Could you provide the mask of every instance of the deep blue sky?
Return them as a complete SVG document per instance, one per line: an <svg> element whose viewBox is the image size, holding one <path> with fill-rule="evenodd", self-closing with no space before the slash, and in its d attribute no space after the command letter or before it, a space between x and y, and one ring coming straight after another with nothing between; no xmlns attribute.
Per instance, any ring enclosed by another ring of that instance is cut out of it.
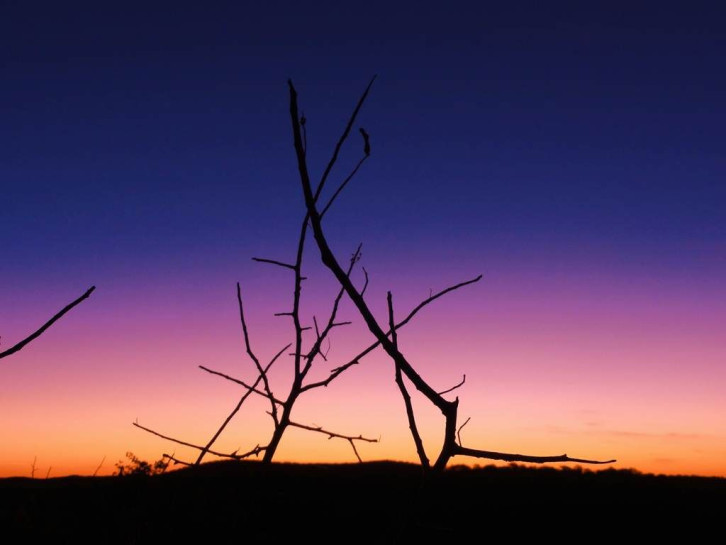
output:
<svg viewBox="0 0 726 545"><path fill-rule="evenodd" d="M359 93L373 73L379 76L360 122L371 132L374 156L338 208L342 238L384 240L393 250L427 252L428 245L462 248L480 256L532 252L590 260L606 255L657 265L723 267L726 159L723 154L726 101L724 10L715 3L571 3L282 2L140 3L4 1L0 7L0 124L1 242L6 259L2 269L42 276L54 269L116 270L131 259L151 263L190 254L212 260L237 248L243 254L258 248L249 239L292 245L301 209L288 128L286 78L294 78L308 119L314 167L320 167Z"/></svg>

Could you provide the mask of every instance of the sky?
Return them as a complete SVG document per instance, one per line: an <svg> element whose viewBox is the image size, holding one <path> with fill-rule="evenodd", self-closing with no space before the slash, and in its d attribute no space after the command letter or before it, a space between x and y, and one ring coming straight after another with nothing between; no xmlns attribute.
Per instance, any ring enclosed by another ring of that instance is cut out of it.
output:
<svg viewBox="0 0 726 545"><path fill-rule="evenodd" d="M399 335L399 348L438 391L467 379L450 397L459 396L464 446L506 452L619 460L612 467L664 474L726 475L726 243L724 131L726 108L724 9L714 2L281 2L141 3L2 1L0 10L0 351L21 340L92 285L96 291L33 343L0 363L0 476L110 475L127 451L152 462L166 453L192 461L196 452L135 428L133 421L194 444L206 443L241 396L241 387L198 369L200 364L251 382L256 373L244 350L234 289L240 281L253 348L265 362L293 338L290 320L273 314L290 310L293 285L288 270L252 261L253 256L292 262L305 209L291 139L287 79L294 81L307 122L308 160L314 177L319 177L358 98L373 75L377 77L358 120L371 136L372 155L326 216L325 224L332 247L343 260L362 242L362 264L370 276L366 298L380 321L386 323L385 292L391 291L400 317L432 292L481 274L483 279L427 306ZM293 415L298 422L380 440L357 445L363 459L416 460L391 361L376 351L328 387L300 399ZM297 429L288 431L276 456L279 461L355 462L348 442ZM264 399L248 402L216 445L221 451L246 451L269 440L270 421ZM303 322L326 316L337 288L310 239L304 263ZM340 314L354 323L333 333L328 355L314 370L322 378L373 341L350 302L344 298ZM413 398L430 455L435 457L443 421L420 395ZM362 144L356 130L332 174L330 188L342 180L361 155ZM274 382L283 396L292 364L288 356L275 367ZM451 463L488 464L487 460L456 458Z"/></svg>

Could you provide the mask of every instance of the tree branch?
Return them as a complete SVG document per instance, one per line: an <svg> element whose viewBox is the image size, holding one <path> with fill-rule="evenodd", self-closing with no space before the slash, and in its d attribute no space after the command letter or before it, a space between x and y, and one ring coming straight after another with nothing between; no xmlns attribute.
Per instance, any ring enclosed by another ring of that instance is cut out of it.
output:
<svg viewBox="0 0 726 545"><path fill-rule="evenodd" d="M426 471L431 467L416 423L415 416L410 396L403 380L400 366L395 362L395 381L398 387L404 402L409 426L418 456L422 466ZM392 298L392 294L389 290L387 293L387 302L392 344L398 350L397 336L395 324Z"/></svg>
<svg viewBox="0 0 726 545"><path fill-rule="evenodd" d="M362 157L349 175L345 179L341 184L336 190L327 203L323 209L320 214L321 220L327 211L341 192L355 175L368 157L367 155Z"/></svg>
<svg viewBox="0 0 726 545"><path fill-rule="evenodd" d="M223 453L209 449L205 450L210 454L223 458L242 459L253 455L257 456L260 452L264 451L268 447L259 446L259 445L247 452L242 454L237 454L237 451L230 454ZM157 436L163 439L192 448L199 450L203 450L206 448L201 446L174 438L160 433L141 425L137 422L132 422L133 425L149 433Z"/></svg>
<svg viewBox="0 0 726 545"><path fill-rule="evenodd" d="M316 342L306 356L307 361L305 366L302 371L302 376L305 377L311 368L313 360L318 353L326 360L326 355L321 352L322 343L327 337L330 332L334 327L349 324L352 322L335 322L341 299L345 292L342 286L336 296L331 311L328 322L322 332L319 332L317 322L314 317L314 321L317 337ZM355 265L360 259L362 244L359 244L356 250L351 257L349 266L346 273L349 277ZM303 386L303 391L306 389Z"/></svg>
<svg viewBox="0 0 726 545"><path fill-rule="evenodd" d="M587 464L609 464L618 461L614 459L608 460L594 460L575 458L571 458L565 454L553 456L536 456L506 453L467 448L457 444L454 450L454 455L463 455L472 457L499 460L511 462L525 462L541 464L547 463L566 462L571 462Z"/></svg>
<svg viewBox="0 0 726 545"><path fill-rule="evenodd" d="M205 455L221 434L249 396L254 390L262 379L262 375L258 375L258 376L251 388L242 396L234 408L226 418L218 429L202 450L194 464L199 465L202 461ZM289 343L277 353L266 366L264 370L266 374L275 362L290 345Z"/></svg>
<svg viewBox="0 0 726 545"><path fill-rule="evenodd" d="M295 270L295 266L290 264L274 260L262 258L253 257L252 260L258 262L272 264L285 268L292 269L290 270Z"/></svg>
<svg viewBox="0 0 726 545"><path fill-rule="evenodd" d="M415 307L409 313L404 319L396 324L395 329L397 330L409 323L414 316L421 310L429 304L446 294L471 284L478 282L483 277L480 275L473 279L462 282L446 288L430 296ZM331 370L331 375L324 380L306 385L304 390L320 387L326 387L341 374L350 367L360 363L360 360L380 345L380 341L376 341L370 345L350 360L345 364ZM361 293L362 294L368 284L368 276L366 271L366 282ZM392 334L390 328L386 335Z"/></svg>
<svg viewBox="0 0 726 545"><path fill-rule="evenodd" d="M211 374L219 376L242 386L251 392L255 393L260 396L270 400L273 403L281 406L285 403L276 398L271 394L260 390L253 386L249 385L245 382L218 371L213 370L202 365L198 365L199 368Z"/></svg>
<svg viewBox="0 0 726 545"><path fill-rule="evenodd" d="M470 449L466 449L457 443L458 398L452 401L447 400L429 385L388 337L394 334L396 329L392 323L390 331L386 333L380 325L362 296L343 269L325 236L317 203L324 182L352 125L371 86L371 81L359 101L334 152L331 160L316 191L312 188L302 140L298 114L297 93L291 80L287 80L290 93L290 116L292 124L293 141L307 213L322 262L332 273L358 310L370 331L393 361L397 371L405 374L418 391L440 410L444 418L444 429L442 446L432 469L437 472L443 471L451 457L460 454L481 457L495 457L499 459L543 462L562 461L578 461L582 463L596 463L588 460L567 458L567 456L553 457L530 457Z"/></svg>
<svg viewBox="0 0 726 545"><path fill-rule="evenodd" d="M351 446L359 462L363 462L355 446L354 441L363 441L371 443L375 443L379 441L376 439L366 438L361 435L357 436L350 436L328 431L318 426L309 426L290 421L288 425L295 427L327 435L329 439L336 438L347 440Z"/></svg>
<svg viewBox="0 0 726 545"><path fill-rule="evenodd" d="M162 456L162 457L174 462L175 465L179 464L180 465L190 466L195 465L176 458L175 457L174 455L170 455L166 453L165 452Z"/></svg>
<svg viewBox="0 0 726 545"><path fill-rule="evenodd" d="M464 384L466 379L466 375L464 374L462 379L459 383L452 387L446 390L437 393L440 395L442 395L450 392L460 387Z"/></svg>
<svg viewBox="0 0 726 545"><path fill-rule="evenodd" d="M262 380L264 388L271 405L271 415L276 425L279 422L276 405L274 399L266 374L266 372L262 367L259 360L253 352L251 348L247 326L244 314L240 283L237 281L237 297L241 324L242 326L246 351L254 363Z"/></svg>
<svg viewBox="0 0 726 545"><path fill-rule="evenodd" d="M317 201L323 189L325 183L338 157L341 148L348 136L358 114L367 96L372 85L376 78L374 74L359 100L343 132L336 145L332 156L321 178L314 196L314 201ZM299 138L300 130L300 119L296 117L294 121L297 128L297 133L294 137ZM287 80L292 94L294 94L296 101L296 93L292 84L291 80ZM305 155L305 148L301 139L299 145L303 158ZM297 104L295 104L295 115L297 116Z"/></svg>
<svg viewBox="0 0 726 545"><path fill-rule="evenodd" d="M462 444L461 435L461 431L469 422L471 418L470 417L466 419L466 420L457 430L457 434L458 444L460 445Z"/></svg>
<svg viewBox="0 0 726 545"><path fill-rule="evenodd" d="M95 290L95 286L92 286L82 295L72 302L67 305L57 313L36 331L10 348L0 353L0 359L16 353L38 337L48 329L52 325L64 315L91 295L91 293Z"/></svg>

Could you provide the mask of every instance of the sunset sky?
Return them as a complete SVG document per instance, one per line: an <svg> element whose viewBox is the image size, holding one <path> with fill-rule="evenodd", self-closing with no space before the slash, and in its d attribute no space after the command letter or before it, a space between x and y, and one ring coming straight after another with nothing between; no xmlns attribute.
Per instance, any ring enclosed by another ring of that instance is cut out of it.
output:
<svg viewBox="0 0 726 545"><path fill-rule="evenodd" d="M290 319L272 314L290 310L293 284L289 271L252 261L254 256L293 262L304 206L292 144L286 81L293 78L307 122L309 168L319 178L347 118L372 75L378 75L358 121L371 135L372 155L324 220L332 245L343 261L362 243L362 263L371 277L366 297L382 323L386 322L385 293L391 289L400 317L434 291L481 274L482 280L430 305L399 333L400 349L432 386L441 391L467 377L458 394L465 446L508 452L619 460L612 466L656 473L726 476L726 138L725 18L717 3L605 2L199 2L1 2L0 6L0 352L13 345L94 284L97 291L38 339L0 364L0 477L37 475L110 474L128 450L151 462L166 453L191 461L196 453L134 428L133 421L192 443L206 443L241 395L240 387L199 370L200 364L252 382L255 369L244 351L234 289L241 283L253 348L265 362L293 338ZM333 384L299 400L294 420L345 434L379 438L381 442L357 446L364 460L417 458L390 360L376 351ZM280 461L356 461L347 442L290 429L277 456ZM325 317L337 287L310 239L304 268L303 321ZM269 440L268 405L258 398L243 409L216 449L246 451ZM316 377L345 362L373 340L346 298L341 312L355 324L334 332L327 362L318 362ZM415 399L430 456L436 457L441 417L419 397ZM334 188L360 157L362 143L356 131L333 173ZM280 398L291 363L289 356L277 365ZM488 464L487 460L455 458L454 463Z"/></svg>

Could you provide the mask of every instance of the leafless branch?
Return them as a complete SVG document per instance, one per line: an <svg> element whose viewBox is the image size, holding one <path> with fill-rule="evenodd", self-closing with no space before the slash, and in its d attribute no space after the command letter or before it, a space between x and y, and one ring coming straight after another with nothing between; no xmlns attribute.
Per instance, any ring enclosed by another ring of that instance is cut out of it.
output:
<svg viewBox="0 0 726 545"><path fill-rule="evenodd" d="M359 131L363 138L364 142L364 153L366 157L370 155L371 151L370 143L370 139L369 135L364 128L360 127Z"/></svg>
<svg viewBox="0 0 726 545"><path fill-rule="evenodd" d="M258 445L246 453L238 454L237 451L230 454L220 452L209 449L206 450L208 453L222 458L241 459L253 456L257 456L268 447ZM133 422L133 425L149 433L169 441L198 450L205 450L204 447L168 436L141 425L137 422Z"/></svg>
<svg viewBox="0 0 726 545"><path fill-rule="evenodd" d="M536 456L506 453L467 448L456 444L454 451L454 455L462 455L479 458L499 460L510 462L524 462L542 464L546 463L569 462L600 465L613 463L618 461L614 459L608 460L595 460L576 458L572 458L565 454L553 456Z"/></svg>
<svg viewBox="0 0 726 545"><path fill-rule="evenodd" d="M364 295L369 283L369 276L367 271L364 266L363 268L362 266L363 274L364 272L365 281L360 293L361 293L361 296L365 296Z"/></svg>
<svg viewBox="0 0 726 545"><path fill-rule="evenodd" d="M303 137L303 147L306 153L307 146L306 127L306 119L304 113L302 113L301 116L300 120L300 124L302 129Z"/></svg>
<svg viewBox="0 0 726 545"><path fill-rule="evenodd" d="M106 458L105 454L104 456L99 464L95 470L92 475L95 477L102 466Z"/></svg>
<svg viewBox="0 0 726 545"><path fill-rule="evenodd" d="M422 466L425 470L429 469L430 465L421 437L416 424L415 416L410 396L403 380L400 366L395 362L395 381L398 387L405 405L406 413L409 426L418 456ZM391 340L394 346L398 350L397 334L395 325L392 294L389 290L387 293L387 304L388 308L389 324L391 332Z"/></svg>
<svg viewBox="0 0 726 545"><path fill-rule="evenodd" d="M351 367L360 363L359 361L354 359L350 361L343 365L331 370L330 375L324 380L311 383L305 385L302 389L303 392L313 389L321 387L326 387L339 376Z"/></svg>
<svg viewBox="0 0 726 545"><path fill-rule="evenodd" d="M262 379L263 384L266 395L270 401L271 409L271 413L273 420L276 424L279 422L276 404L267 377L266 372L262 367L259 360L252 350L251 346L246 322L244 312L240 286L240 282L237 282L237 296L240 319L243 331L244 340L247 353L253 361L258 371L259 375Z"/></svg>
<svg viewBox="0 0 726 545"><path fill-rule="evenodd" d="M316 336L319 341L320 337L320 333L316 317L314 316L313 315L313 319L316 335Z"/></svg>
<svg viewBox="0 0 726 545"><path fill-rule="evenodd" d="M466 454L471 456L518 461L530 461L542 463L556 461L578 461L582 463L597 463L593 461L566 457L535 457L506 454L489 451L466 449L457 444L457 436L458 398L452 401L446 399L431 387L398 349L395 342L396 328L391 318L390 329L387 333L379 324L361 294L351 281L332 250L326 238L317 204L324 182L338 155L339 150L345 140L370 89L373 79L359 100L341 137L317 189L313 191L304 150L298 113L297 94L291 80L287 80L290 93L290 118L292 123L293 141L307 213L316 243L319 249L321 261L330 270L355 306L370 331L393 361L397 371L405 375L418 391L440 410L444 418L444 431L441 449L432 469L438 472L444 469L451 457L461 454ZM388 339L389 334L393 336L394 340ZM428 300L432 300L435 296L431 295ZM480 276L473 281L479 281Z"/></svg>
<svg viewBox="0 0 726 545"><path fill-rule="evenodd" d="M319 426L309 426L290 421L289 425L295 427L327 435L329 439L338 438L348 441L352 448L359 462L363 462L355 446L355 441L362 441L372 443L376 443L380 440L376 439L366 438L361 435L357 436L350 436L328 431Z"/></svg>
<svg viewBox="0 0 726 545"><path fill-rule="evenodd" d="M196 465L179 459L174 456L173 454L171 455L164 453L161 458L165 458L173 462L176 466L178 464L181 465L189 466Z"/></svg>
<svg viewBox="0 0 726 545"><path fill-rule="evenodd" d="M218 429L200 453L194 465L200 465L206 453L216 441L232 419L238 412L245 401L254 390L252 389L248 389L238 402L234 408L226 418ZM281 356L283 352L289 348L290 344L288 344L279 351L270 361L264 369L265 373L267 373L276 360ZM256 388L259 383L262 379L262 375L259 375L252 386Z"/></svg>
<svg viewBox="0 0 726 545"><path fill-rule="evenodd" d="M324 380L306 385L305 390L321 387L326 387L341 374L350 367L359 363L361 359L381 345L380 341L375 341L345 364L331 370L330 375ZM446 294L471 284L478 282L482 277L480 274L478 277L448 287L430 296L415 307L409 313L404 319L396 324L395 329L397 330L409 323L414 316L421 310L429 304ZM361 297L363 292L368 284L367 279L368 277L366 272L366 283L361 293ZM386 335L392 334L390 328Z"/></svg>
<svg viewBox="0 0 726 545"><path fill-rule="evenodd" d="M323 209L320 214L321 218L322 219L327 211L341 192L350 181L355 175L368 157L367 155L362 157L354 168L348 176L344 180L336 190L327 203Z"/></svg>
<svg viewBox="0 0 726 545"><path fill-rule="evenodd" d="M460 445L462 444L461 437L461 430L469 423L470 419L470 418L471 417L467 418L465 422L457 429L457 433L458 443Z"/></svg>
<svg viewBox="0 0 726 545"><path fill-rule="evenodd" d="M314 196L314 201L317 201L322 191L326 181L338 157L340 151L348 136L358 114L367 96L372 85L376 78L375 74L371 79L367 87L358 102L343 132L336 145L332 156L321 178ZM300 125L299 118L295 118L294 122L297 128L297 132L294 136L299 139L300 131ZM304 158L305 153L302 141L301 139L299 145ZM296 93L290 80L289 85L291 91L296 97ZM295 104L295 109L297 114L297 104Z"/></svg>
<svg viewBox="0 0 726 545"><path fill-rule="evenodd" d="M10 348L0 353L0 359L16 353L38 337L48 329L52 325L64 315L84 300L88 298L95 289L95 286L92 286L82 295L72 302L67 305L57 313L38 329L33 333Z"/></svg>
<svg viewBox="0 0 726 545"><path fill-rule="evenodd" d="M276 398L272 395L258 389L253 386L246 383L245 382L218 371L213 370L202 365L198 365L199 368L213 375L219 376L244 387L249 391L257 394L260 396L270 400L277 405L284 405L284 403Z"/></svg>
<svg viewBox="0 0 726 545"><path fill-rule="evenodd" d="M459 383L452 387L446 390L437 393L440 395L444 395L443 394L449 393L460 387L465 383L466 379L466 375L464 374L462 379Z"/></svg>
<svg viewBox="0 0 726 545"><path fill-rule="evenodd" d="M322 351L322 344L325 339L329 340L328 336L333 327L350 324L352 322L335 322L339 308L340 302L345 290L341 288L335 297L328 321L322 332L319 331L317 321L314 317L314 321L317 337L316 342L306 356L307 360L306 364L302 371L302 377L305 377L309 371L316 355L320 354L323 359L327 361L327 354ZM349 277L355 265L360 259L362 247L360 243L352 255L346 273ZM303 386L302 391L307 390Z"/></svg>
<svg viewBox="0 0 726 545"><path fill-rule="evenodd" d="M252 257L253 261L264 263L273 264L281 267L290 269L295 271L295 267L294 265L275 260L262 258Z"/></svg>

